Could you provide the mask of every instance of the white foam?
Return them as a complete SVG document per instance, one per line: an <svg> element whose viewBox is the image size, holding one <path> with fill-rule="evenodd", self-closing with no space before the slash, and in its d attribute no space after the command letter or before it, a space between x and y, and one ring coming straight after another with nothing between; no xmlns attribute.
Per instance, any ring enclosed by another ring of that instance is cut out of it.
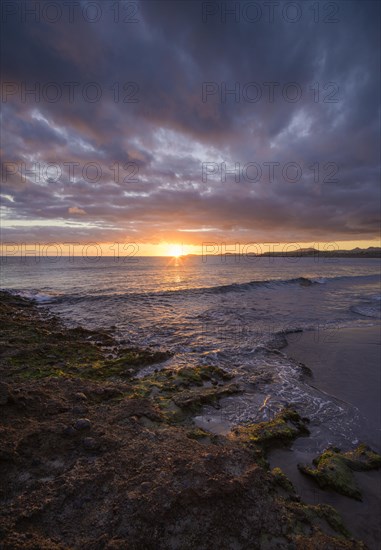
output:
<svg viewBox="0 0 381 550"><path fill-rule="evenodd" d="M23 298L30 299L38 303L50 303L55 300L56 295L53 294L43 293L35 291L29 291L26 290L22 291L12 291L12 294L19 296Z"/></svg>

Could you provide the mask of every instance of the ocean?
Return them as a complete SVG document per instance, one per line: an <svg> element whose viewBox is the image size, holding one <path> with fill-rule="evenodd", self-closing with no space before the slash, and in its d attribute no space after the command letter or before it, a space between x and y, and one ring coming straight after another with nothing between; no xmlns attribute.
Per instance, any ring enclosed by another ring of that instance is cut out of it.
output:
<svg viewBox="0 0 381 550"><path fill-rule="evenodd" d="M325 348L338 340L342 329L380 326L380 260L312 257L273 257L241 258L229 256L210 256L111 258L2 258L2 288L35 300L45 315L58 315L67 325L109 330L122 345L137 345L170 350L174 354L166 363L141 370L141 377L154 368L177 368L204 364L217 365L233 373L244 390L242 394L223 398L218 409L208 405L195 420L198 425L217 433L225 433L235 425L270 418L284 406L291 405L311 420L313 436L298 443L310 451L320 450L329 444L350 446L361 439L379 448L378 434L366 432L367 420L356 406L314 386L308 364L303 365L288 355L287 342L296 342L302 333L312 331L314 342ZM354 384L362 372L351 369Z"/></svg>

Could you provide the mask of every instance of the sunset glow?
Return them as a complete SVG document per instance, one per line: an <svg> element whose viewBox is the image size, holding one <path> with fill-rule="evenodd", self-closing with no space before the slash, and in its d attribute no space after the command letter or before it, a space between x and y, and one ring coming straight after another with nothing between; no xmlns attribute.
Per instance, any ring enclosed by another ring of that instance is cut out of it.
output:
<svg viewBox="0 0 381 550"><path fill-rule="evenodd" d="M166 255L171 256L177 258L183 255L183 250L181 245L179 245L173 244L175 245L170 245L168 248L168 254Z"/></svg>
<svg viewBox="0 0 381 550"><path fill-rule="evenodd" d="M198 251L176 249L180 242L200 249L205 241L232 246L236 243L338 243L359 241L364 249L379 238L379 127L377 120L379 88L369 75L378 75L378 28L375 1L366 9L359 3L343 2L338 21L346 21L345 26L307 21L313 10L306 9L297 25L300 38L296 43L290 30L294 25L278 5L279 19L268 26L245 21L245 10L221 24L226 2L205 3L205 18L198 2L141 2L112 2L93 23L79 17L52 22L41 13L39 20L10 8L4 33L2 120L2 235L4 243L16 245L42 243L96 243L102 248L107 243L135 243L138 255L177 256ZM114 7L123 5L126 10L136 6L136 21L127 34L113 19ZM353 39L359 27L369 30L360 46ZM284 54L293 51L292 71L286 72ZM278 39L269 41L269 30L273 29ZM242 3L232 2L234 10Z"/></svg>

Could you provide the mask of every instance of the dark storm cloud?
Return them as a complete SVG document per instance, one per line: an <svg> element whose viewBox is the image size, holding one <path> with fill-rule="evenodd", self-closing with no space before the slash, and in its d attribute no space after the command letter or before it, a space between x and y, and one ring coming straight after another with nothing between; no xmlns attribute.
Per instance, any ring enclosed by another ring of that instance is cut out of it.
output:
<svg viewBox="0 0 381 550"><path fill-rule="evenodd" d="M120 1L121 19L114 23L113 3L101 2L102 16L97 23L87 22L80 12L87 2L73 3L74 22L68 20L68 3L61 3L64 15L57 23L50 23L42 16L38 23L29 15L22 21L24 2L15 2L20 11L3 16L3 117L2 162L11 164L2 175L5 213L10 220L52 220L52 225L33 231L22 226L3 230L6 239L39 237L48 240L60 234L64 240L68 234L67 226L57 228L57 219L85 225L79 234L106 240L122 229L144 240L167 238L203 240L206 235L196 229L213 228L207 237L229 239L229 233L256 240L294 238L298 240L374 238L378 233L379 169L379 94L380 8L378 2L336 2L339 10L336 23L324 23L322 2L319 23L314 22L310 2L299 2L303 14L297 23L289 23L280 14L287 2L280 2L272 24L265 16L254 24L242 18L243 1L239 2L240 21L229 16L224 24L219 10L238 4L222 2L208 3L217 12L203 21L203 2L148 1L138 3L137 23L123 23L123 16L131 3ZM255 183L228 176L227 181L221 181L221 165L225 161L228 168L256 161L264 175ZM303 169L299 182L284 182L282 166L293 161ZM263 97L253 104L242 92L251 81L260 87ZM284 95L284 86L293 81L303 93L294 103ZM237 103L230 94L223 103L219 95L225 82L228 88L241 87ZM102 175L98 182L82 172L90 162L100 166ZM202 162L218 166L218 175L202 181ZM269 181L265 162L279 162L274 181ZM60 100L50 101L48 83L54 83L62 93ZM61 172L57 179L40 167L54 162ZM336 181L323 182L329 172L328 163L337 167ZM202 100L203 82L218 91ZM36 84L40 86L37 98L23 92ZM23 163L29 171L24 178L14 169ZM268 99L270 82L276 82L273 102ZM34 161L40 163L38 182L32 170ZM71 178L68 163L76 163L76 178ZM318 181L314 181L311 165L319 168ZM96 88L102 92L97 101L90 101ZM77 83L70 98L67 83Z"/></svg>

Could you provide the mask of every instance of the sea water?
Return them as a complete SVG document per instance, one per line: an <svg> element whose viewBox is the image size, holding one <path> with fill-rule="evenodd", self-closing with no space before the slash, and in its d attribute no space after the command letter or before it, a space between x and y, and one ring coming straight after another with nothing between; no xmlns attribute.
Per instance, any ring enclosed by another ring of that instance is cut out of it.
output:
<svg viewBox="0 0 381 550"><path fill-rule="evenodd" d="M185 366L216 365L231 372L244 391L240 395L223 398L218 408L207 406L195 419L198 425L215 432L224 433L237 424L268 419L283 407L291 405L311 420L314 438L306 438L305 446L318 450L331 443L349 446L360 439L372 439L371 435L361 433L366 422L356 407L314 387L307 369L287 355L287 339L295 340L302 331L314 331L314 338L322 347L337 339L340 330L346 327L366 327L380 324L380 280L378 259L306 257L271 257L243 258L228 256L210 256L110 258L2 258L2 288L35 300L43 310L59 316L70 326L79 325L89 328L110 330L121 345L149 346L172 351L173 355L166 363L143 369L141 376L156 368L179 368Z"/></svg>

